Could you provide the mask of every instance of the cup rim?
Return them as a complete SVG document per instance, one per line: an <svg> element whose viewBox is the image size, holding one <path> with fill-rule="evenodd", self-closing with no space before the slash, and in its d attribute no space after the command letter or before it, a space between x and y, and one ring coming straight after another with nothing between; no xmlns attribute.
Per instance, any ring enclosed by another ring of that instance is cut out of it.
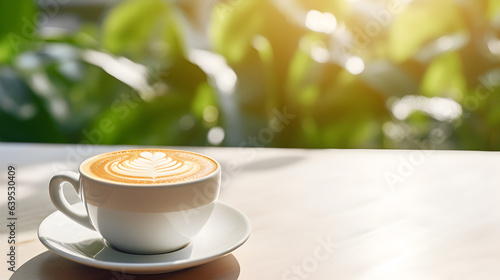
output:
<svg viewBox="0 0 500 280"><path fill-rule="evenodd" d="M192 151L188 150L175 149L165 148L138 148L136 149L132 148L130 149L126 149L106 152L95 155L88 158L81 162L78 168L79 174L89 180L93 181L97 183L111 185L115 186L130 187L152 188L167 187L174 187L192 184L202 182L210 179L213 177L219 176L221 170L221 166L219 162L213 158L207 155ZM206 157L216 163L217 168L211 173L205 176L188 181L178 182L173 183L153 184L139 184L129 183L115 182L110 180L100 179L83 172L82 167L85 163L97 157L105 154L119 152L129 151L132 150L138 151L142 150L146 151L153 150L165 150L177 152L187 152Z"/></svg>

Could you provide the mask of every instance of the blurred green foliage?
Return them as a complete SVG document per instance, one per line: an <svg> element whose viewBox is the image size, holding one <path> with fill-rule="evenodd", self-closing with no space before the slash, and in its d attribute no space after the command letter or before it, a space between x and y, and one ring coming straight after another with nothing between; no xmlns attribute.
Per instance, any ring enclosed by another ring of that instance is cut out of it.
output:
<svg viewBox="0 0 500 280"><path fill-rule="evenodd" d="M39 22L58 15L27 0L0 2L0 141L110 144L250 146L320 148L416 148L500 150L500 1L448 0L439 1L421 0L295 1L272 0L167 1L163 0L127 0L110 7L99 22L84 22L77 31L37 29Z"/></svg>

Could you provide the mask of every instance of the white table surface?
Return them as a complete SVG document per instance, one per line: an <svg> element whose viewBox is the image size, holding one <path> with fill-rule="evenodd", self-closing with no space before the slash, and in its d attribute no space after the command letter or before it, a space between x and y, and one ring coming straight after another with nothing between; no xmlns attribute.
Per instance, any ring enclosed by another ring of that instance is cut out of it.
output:
<svg viewBox="0 0 500 280"><path fill-rule="evenodd" d="M94 154L125 148L124 146L94 146L0 143L0 217L7 225L7 167L13 164L16 168L17 204L16 251L16 273L11 274L4 260L0 266L0 279L117 279L280 279L301 280L305 279L462 280L500 279L500 154L495 152L375 150L326 150L184 147L211 156L222 162L224 176L220 200L237 207L249 217L253 230L249 240L231 254L216 261L194 268L168 274L150 275L126 275L111 271L90 268L64 259L47 250L38 240L36 232L41 221L55 210L48 196L48 180L60 170L76 170L80 161ZM8 247L6 225L0 232L0 251L5 261ZM68 188L67 196L76 203L77 199Z"/></svg>

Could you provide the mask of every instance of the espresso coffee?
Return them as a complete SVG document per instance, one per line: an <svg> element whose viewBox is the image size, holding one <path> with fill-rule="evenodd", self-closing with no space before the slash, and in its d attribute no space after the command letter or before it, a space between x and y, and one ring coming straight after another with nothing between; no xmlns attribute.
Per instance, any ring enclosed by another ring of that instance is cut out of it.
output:
<svg viewBox="0 0 500 280"><path fill-rule="evenodd" d="M187 182L202 178L216 171L217 167L217 163L212 159L203 155L187 151L163 149L135 149L131 150L118 151L102 154L91 158L82 163L81 170L90 177L102 181L123 184L142 184L146 185L163 184Z"/></svg>

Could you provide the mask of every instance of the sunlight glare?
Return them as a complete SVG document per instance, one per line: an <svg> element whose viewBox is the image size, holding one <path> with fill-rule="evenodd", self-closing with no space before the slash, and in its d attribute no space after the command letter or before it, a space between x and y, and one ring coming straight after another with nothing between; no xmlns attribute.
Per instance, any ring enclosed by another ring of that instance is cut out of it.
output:
<svg viewBox="0 0 500 280"><path fill-rule="evenodd" d="M365 65L363 61L360 57L354 56L352 57L351 57L346 61L345 66L346 69L350 74L355 75L361 74L364 70L365 69Z"/></svg>
<svg viewBox="0 0 500 280"><path fill-rule="evenodd" d="M437 43L437 48L442 52L452 49L456 43L456 38L452 36L444 36L440 38L439 38L436 43Z"/></svg>
<svg viewBox="0 0 500 280"><path fill-rule="evenodd" d="M439 121L445 121L450 122L458 118L462 115L462 108L460 104L450 98L434 97L431 98L422 96L408 95L395 102L392 107L392 112L395 117L400 120L405 120L414 112L419 111L427 113L430 116Z"/></svg>
<svg viewBox="0 0 500 280"><path fill-rule="evenodd" d="M330 59L330 54L326 47L326 46L323 42L319 41L318 41L313 44L313 45L310 50L311 58L317 62L320 63L325 63L329 61Z"/></svg>
<svg viewBox="0 0 500 280"><path fill-rule="evenodd" d="M495 55L500 55L500 40L495 38L496 39L491 39L487 41L488 48L491 53Z"/></svg>
<svg viewBox="0 0 500 280"><path fill-rule="evenodd" d="M99 67L112 76L138 91L143 99L152 99L150 95L146 96L142 93L149 93L154 91L147 81L148 68L145 66L134 62L124 57L116 57L103 52L92 50L84 50L82 53L82 59L88 63L95 65Z"/></svg>
<svg viewBox="0 0 500 280"><path fill-rule="evenodd" d="M337 21L336 17L332 14L327 12L322 13L322 12L315 10L309 10L306 15L305 24L306 27L313 31L318 32L329 34L333 33L337 26Z"/></svg>
<svg viewBox="0 0 500 280"><path fill-rule="evenodd" d="M204 50L193 50L189 56L190 60L199 66L203 71L212 76L219 90L224 94L229 95L233 93L235 89L237 81L237 76L233 69L228 65L224 57L218 54L214 53Z"/></svg>
<svg viewBox="0 0 500 280"><path fill-rule="evenodd" d="M212 145L220 145L224 139L225 135L224 129L222 127L218 126L214 127L212 127L209 131L207 137L208 142Z"/></svg>

